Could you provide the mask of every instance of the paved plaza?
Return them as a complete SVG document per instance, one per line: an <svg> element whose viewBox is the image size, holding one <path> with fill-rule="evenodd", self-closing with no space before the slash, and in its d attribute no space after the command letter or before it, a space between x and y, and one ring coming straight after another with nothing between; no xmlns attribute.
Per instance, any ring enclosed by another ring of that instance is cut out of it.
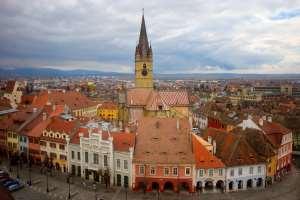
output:
<svg viewBox="0 0 300 200"><path fill-rule="evenodd" d="M251 200L300 200L300 169L293 167L292 171L279 182L275 183L269 188L257 190L251 190L228 193L206 194L197 194L199 193L192 194L184 193L176 194L172 192L157 193L155 192L148 193L127 191L127 199L131 200L148 199L173 200L187 199L194 200L198 199L205 200L211 199L222 200L238 200L242 199ZM32 181L33 184L13 193L16 200L39 200L41 199L46 200L54 199L59 200L68 199L69 189L65 174L57 174L53 173L53 175L48 177L49 193L46 192L46 175L40 173L39 168L34 168L31 173ZM72 180L70 187L71 200L90 200L94 199L101 200L99 199L108 200L126 200L126 192L124 188L116 187L111 187L110 189L106 189L103 185L98 184L95 192L91 182L87 182L84 180L77 177ZM28 168L24 167L20 171L20 180L25 183L29 178ZM16 177L16 167L13 167L12 176ZM8 169L6 164L2 164L1 168L6 168Z"/></svg>

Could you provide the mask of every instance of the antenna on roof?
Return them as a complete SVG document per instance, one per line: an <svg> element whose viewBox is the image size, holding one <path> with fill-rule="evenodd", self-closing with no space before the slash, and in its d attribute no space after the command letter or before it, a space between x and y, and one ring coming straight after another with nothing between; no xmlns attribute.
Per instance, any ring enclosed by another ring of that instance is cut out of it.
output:
<svg viewBox="0 0 300 200"><path fill-rule="evenodd" d="M144 8L142 8L142 13L144 16Z"/></svg>

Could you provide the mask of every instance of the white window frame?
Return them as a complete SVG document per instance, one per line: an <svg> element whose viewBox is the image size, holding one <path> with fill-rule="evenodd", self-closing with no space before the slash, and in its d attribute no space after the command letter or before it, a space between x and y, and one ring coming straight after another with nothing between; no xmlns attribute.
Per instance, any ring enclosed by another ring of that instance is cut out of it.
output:
<svg viewBox="0 0 300 200"><path fill-rule="evenodd" d="M116 169L119 170L121 169L121 160L120 159L116 159Z"/></svg>
<svg viewBox="0 0 300 200"><path fill-rule="evenodd" d="M199 177L203 177L204 175L204 169L200 169L199 172Z"/></svg>
<svg viewBox="0 0 300 200"><path fill-rule="evenodd" d="M156 175L156 168L153 166L151 166L150 169L150 175Z"/></svg>
<svg viewBox="0 0 300 200"><path fill-rule="evenodd" d="M170 174L170 168L168 167L164 167L164 176L169 176ZM167 171L169 173L166 173L166 169Z"/></svg>
<svg viewBox="0 0 300 200"><path fill-rule="evenodd" d="M123 166L124 170L126 170L127 172L128 168L128 160L124 160L123 162ZM125 165L125 163L126 163L126 164Z"/></svg>
<svg viewBox="0 0 300 200"><path fill-rule="evenodd" d="M145 173L145 168L142 164L140 167L139 165L139 174L140 174L144 175Z"/></svg>
<svg viewBox="0 0 300 200"><path fill-rule="evenodd" d="M191 167L185 167L185 176L191 176ZM189 171L188 175L187 173L187 168Z"/></svg>
<svg viewBox="0 0 300 200"><path fill-rule="evenodd" d="M173 167L172 170L172 174L176 176L178 176L179 172L178 174L178 167ZM174 171L176 168L176 173L174 173Z"/></svg>

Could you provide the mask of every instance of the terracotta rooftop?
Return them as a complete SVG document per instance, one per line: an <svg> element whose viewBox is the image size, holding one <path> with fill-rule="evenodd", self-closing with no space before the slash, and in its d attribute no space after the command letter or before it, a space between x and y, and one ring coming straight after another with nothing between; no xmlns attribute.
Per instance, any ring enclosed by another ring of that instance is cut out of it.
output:
<svg viewBox="0 0 300 200"><path fill-rule="evenodd" d="M137 163L170 164L191 164L196 163L192 151L190 129L189 122L187 119L167 118L159 118L145 117L139 120L138 124L135 149L133 162Z"/></svg>
<svg viewBox="0 0 300 200"><path fill-rule="evenodd" d="M34 100L32 105L36 107L42 107L48 104L49 103L51 103L51 105L66 105L70 107L70 109L77 109L89 107L98 105L99 102L96 102L92 101L85 96L79 92L73 91L65 91L67 92L59 91L44 91L39 93Z"/></svg>
<svg viewBox="0 0 300 200"><path fill-rule="evenodd" d="M189 102L188 95L186 91L156 91L151 89L141 88L132 88L134 89L129 89L127 92L127 104L130 106L147 106L147 108L152 109L150 110L157 109L161 104L166 110L168 106L189 106Z"/></svg>
<svg viewBox="0 0 300 200"><path fill-rule="evenodd" d="M215 156L204 147L201 143L199 139L200 137L194 134L193 135L192 139L193 143L193 151L195 156L196 166L197 168L206 169L217 168L221 168L225 167L225 166L222 161Z"/></svg>
<svg viewBox="0 0 300 200"><path fill-rule="evenodd" d="M69 121L65 120L58 116L56 116L51 118L51 121L46 128L46 130L51 131L49 130L62 133L63 132L67 134L70 134L74 132L78 126L78 121L76 120Z"/></svg>
<svg viewBox="0 0 300 200"><path fill-rule="evenodd" d="M111 102L103 102L100 107L102 109L118 109L117 105L115 103Z"/></svg>
<svg viewBox="0 0 300 200"><path fill-rule="evenodd" d="M130 147L134 147L135 141L135 135L134 133L118 132L112 132L111 134L113 138L113 142L114 150L117 151L124 151L128 152Z"/></svg>
<svg viewBox="0 0 300 200"><path fill-rule="evenodd" d="M216 156L221 159L226 166L231 166L248 165L257 164L265 162L265 161L262 157L258 155L254 149L250 146L244 134L235 134L235 133L218 130L219 129L208 128L205 132L203 136L207 141L209 135L213 140L217 141L216 142Z"/></svg>

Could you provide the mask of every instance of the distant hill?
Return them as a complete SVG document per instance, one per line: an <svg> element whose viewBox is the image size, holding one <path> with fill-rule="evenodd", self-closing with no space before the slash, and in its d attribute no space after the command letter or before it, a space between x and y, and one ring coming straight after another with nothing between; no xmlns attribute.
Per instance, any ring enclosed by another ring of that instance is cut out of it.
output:
<svg viewBox="0 0 300 200"><path fill-rule="evenodd" d="M7 78L11 78L24 77L31 78L35 77L35 78L39 77L43 78L48 77L67 77L90 76L104 76L121 78L128 79L134 79L134 74L127 73L109 72L105 72L93 70L63 70L48 68L34 68L28 67L26 68L20 68L6 69L0 68L0 78L4 79ZM246 74L224 73L211 73L185 74L179 73L181 74L160 74L158 73L153 76L157 79L200 79L204 80L219 79L300 79L300 74Z"/></svg>

